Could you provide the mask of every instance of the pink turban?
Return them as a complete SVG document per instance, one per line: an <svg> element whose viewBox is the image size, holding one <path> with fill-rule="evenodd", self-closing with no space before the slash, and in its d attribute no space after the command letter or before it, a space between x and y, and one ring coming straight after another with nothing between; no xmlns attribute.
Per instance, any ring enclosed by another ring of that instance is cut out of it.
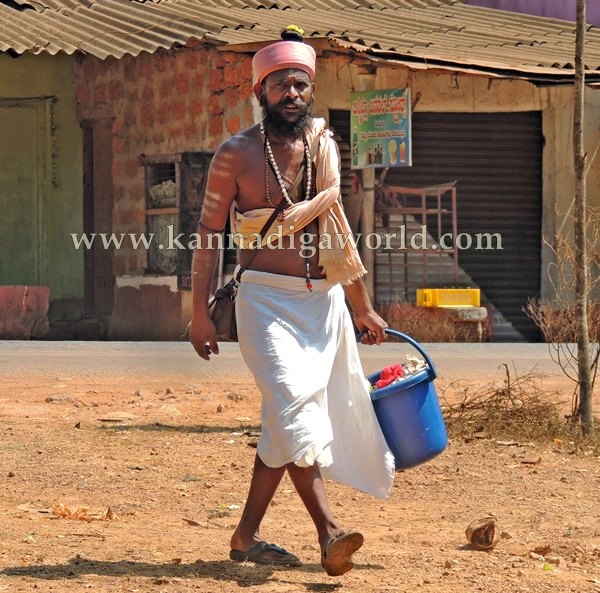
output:
<svg viewBox="0 0 600 593"><path fill-rule="evenodd" d="M255 84L259 84L270 74L275 71L279 70L295 68L307 72L312 80L315 74L316 52L310 45L300 42L287 40L274 43L258 51L254 56L252 61L253 73Z"/></svg>

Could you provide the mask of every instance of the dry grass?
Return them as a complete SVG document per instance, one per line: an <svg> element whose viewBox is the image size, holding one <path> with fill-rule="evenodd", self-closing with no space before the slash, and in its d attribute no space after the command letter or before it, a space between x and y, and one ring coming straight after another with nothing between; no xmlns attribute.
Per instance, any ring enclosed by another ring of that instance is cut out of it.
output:
<svg viewBox="0 0 600 593"><path fill-rule="evenodd" d="M464 332L443 310L417 306L407 303L390 303L378 305L378 312L390 327L407 334L417 341L426 343L441 342L458 342L465 341Z"/></svg>
<svg viewBox="0 0 600 593"><path fill-rule="evenodd" d="M527 313L540 328L548 345L549 352L552 359L561 369L565 376L569 378L574 384L574 390L572 402L572 414L579 414L579 381L577 335L578 320L575 303L562 303L534 301L530 301L527 306ZM598 372L598 363L600 359L600 303L594 302L588 302L588 331L590 343L589 348L591 362L591 383L593 392Z"/></svg>
<svg viewBox="0 0 600 593"><path fill-rule="evenodd" d="M526 307L527 313L541 330L547 343L552 358L574 385L571 415L579 417L581 413L580 398L580 385L577 344L579 323L575 296L577 292L575 272L579 264L571 229L557 231L553 241L544 241L553 258L547 269L549 283L552 287L552 298L548 300L531 300ZM585 228L588 262L588 279L587 294L583 295L587 304L587 315L592 392L597 376L600 357L600 209L590 207ZM567 216L571 223L576 225L572 217Z"/></svg>
<svg viewBox="0 0 600 593"><path fill-rule="evenodd" d="M591 450L596 454L600 454L600 431L588 438L582 435L580 425L563 412L568 408L567 402L557 401L557 394L544 391L540 385L541 376L531 373L520 375L512 371L505 365L505 375L501 384L490 383L473 390L453 383L443 390L440 398L449 434L454 437L477 436L488 438L535 441L543 441L555 443L571 443L575 450Z"/></svg>

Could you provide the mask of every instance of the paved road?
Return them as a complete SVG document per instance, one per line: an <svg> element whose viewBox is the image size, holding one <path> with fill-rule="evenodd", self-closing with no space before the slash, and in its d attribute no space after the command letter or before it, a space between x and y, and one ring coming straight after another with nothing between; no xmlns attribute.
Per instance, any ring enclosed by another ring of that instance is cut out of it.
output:
<svg viewBox="0 0 600 593"><path fill-rule="evenodd" d="M221 344L221 354L208 363L198 358L189 344L180 342L34 342L0 341L0 377L6 378L39 375L79 374L83 376L100 375L146 375L150 377L169 375L198 380L199 376L214 377L224 372L250 377L241 357L237 344ZM437 367L440 378L450 381L497 376L503 363L515 368L519 374L531 371L548 376L562 377L560 369L551 361L546 344L493 343L489 344L425 344L425 349ZM400 356L412 350L404 344L388 343L377 347L359 346L363 366L367 372L378 370L384 366L398 362Z"/></svg>

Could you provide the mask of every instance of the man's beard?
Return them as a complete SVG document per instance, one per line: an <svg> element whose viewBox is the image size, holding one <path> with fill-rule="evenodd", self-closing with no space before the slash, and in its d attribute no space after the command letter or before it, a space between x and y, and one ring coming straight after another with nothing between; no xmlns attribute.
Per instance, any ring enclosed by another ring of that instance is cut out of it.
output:
<svg viewBox="0 0 600 593"><path fill-rule="evenodd" d="M271 130L283 136L297 138L304 135L309 127L312 113L312 96L307 105L300 101L284 100L273 106L269 106L265 97L263 94L262 108L263 106L263 115L266 123ZM299 116L297 120L292 122L285 119L278 110L290 104L297 105Z"/></svg>

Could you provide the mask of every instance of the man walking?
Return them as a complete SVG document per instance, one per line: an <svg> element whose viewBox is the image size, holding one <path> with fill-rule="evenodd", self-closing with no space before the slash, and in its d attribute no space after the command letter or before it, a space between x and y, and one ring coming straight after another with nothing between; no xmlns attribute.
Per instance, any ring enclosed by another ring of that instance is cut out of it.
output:
<svg viewBox="0 0 600 593"><path fill-rule="evenodd" d="M385 499L390 492L395 464L376 420L361 367L345 296L352 308L355 325L363 332L362 342L375 345L385 339L385 323L373 310L360 276L366 272L348 237L350 230L341 206L338 149L322 119L311 118L316 55L296 27L288 27L281 40L260 50L253 58L254 92L264 112L263 121L222 143L213 159L198 231L203 245L207 236L224 229L228 216L240 246L241 279L236 301L239 348L262 394L262 431L247 500L240 522L231 539L230 559L276 565L299 566L301 562L295 555L262 539L260 523L286 470L316 526L323 568L334 577L352 569L351 555L363 544L363 534L342 528L333 516L327 500L322 475ZM193 312L189 338L199 355L206 360L218 352L215 329L206 308L217 254L216 250L196 250L192 270ZM278 206L280 213L258 249L252 249L251 240L263 227Z"/></svg>

